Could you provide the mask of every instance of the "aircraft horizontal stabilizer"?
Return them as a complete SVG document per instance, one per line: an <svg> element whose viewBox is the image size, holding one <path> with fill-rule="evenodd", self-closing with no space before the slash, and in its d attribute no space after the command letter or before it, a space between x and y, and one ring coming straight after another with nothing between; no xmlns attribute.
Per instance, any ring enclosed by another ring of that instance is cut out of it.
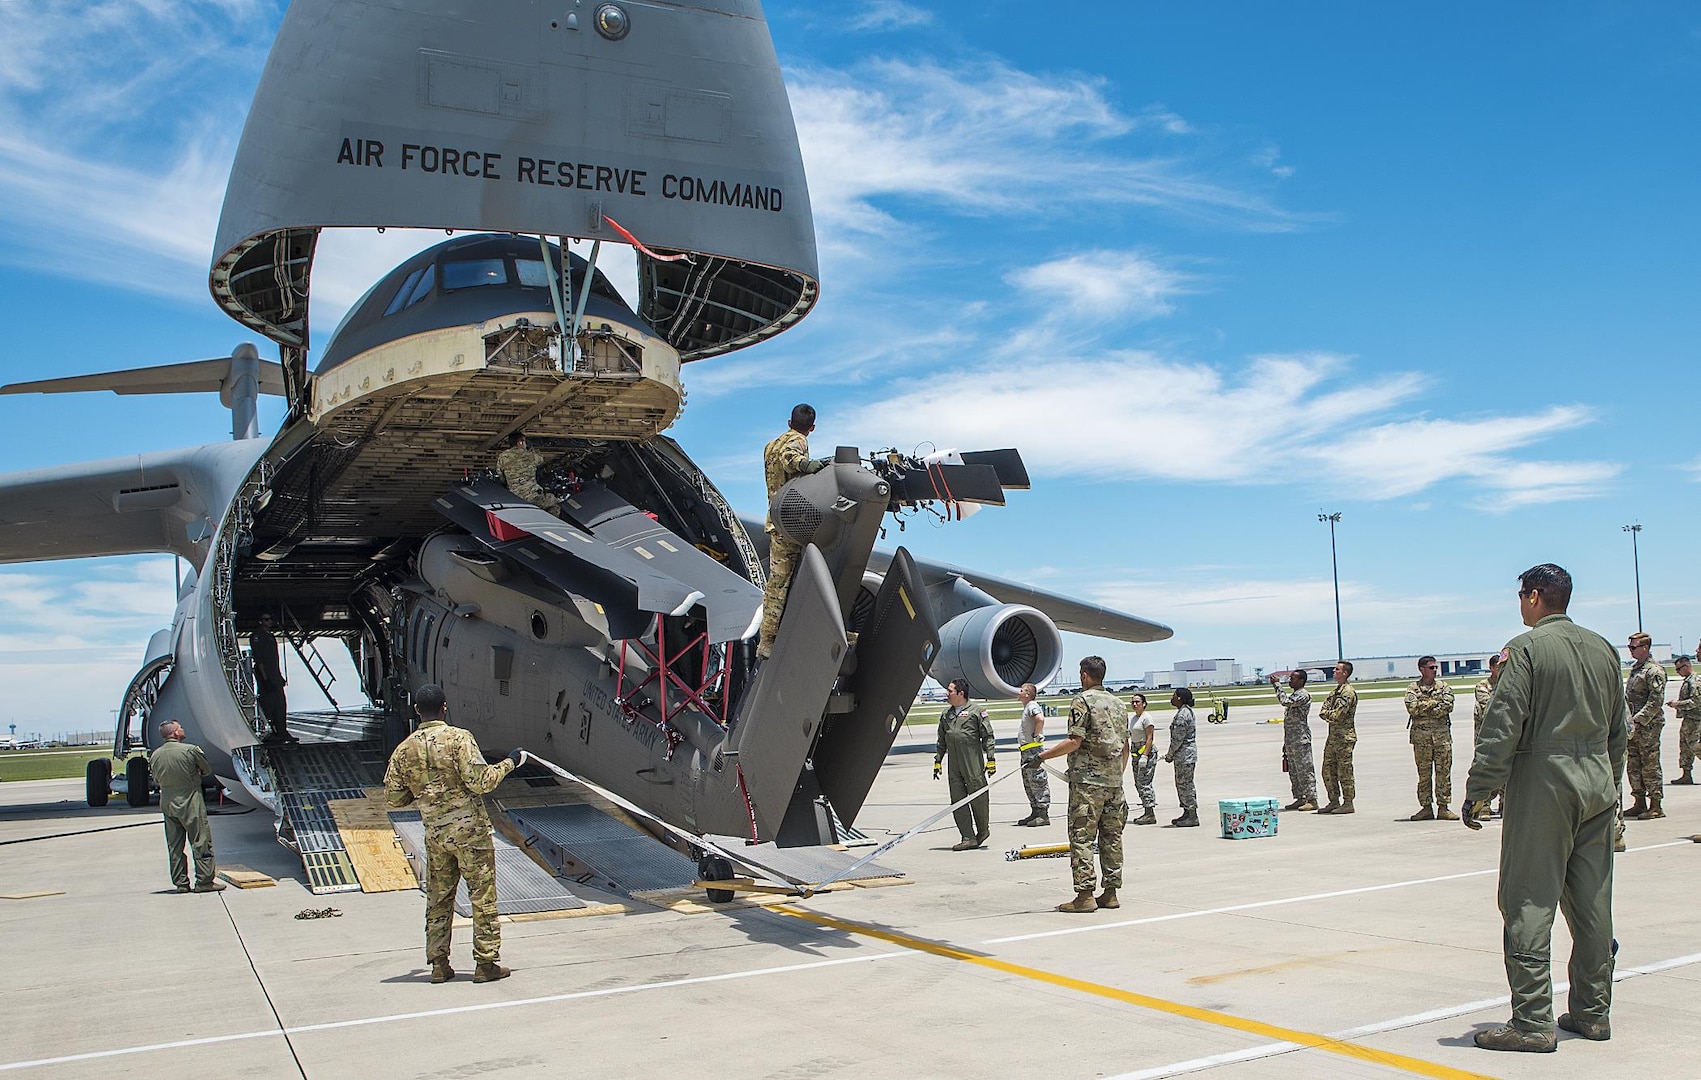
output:
<svg viewBox="0 0 1701 1080"><path fill-rule="evenodd" d="M0 387L0 395L35 393L64 393L110 391L115 394L128 395L225 392L232 365L231 357L218 358L52 379L7 384ZM274 361L258 360L258 393L281 396L285 393L281 366Z"/></svg>

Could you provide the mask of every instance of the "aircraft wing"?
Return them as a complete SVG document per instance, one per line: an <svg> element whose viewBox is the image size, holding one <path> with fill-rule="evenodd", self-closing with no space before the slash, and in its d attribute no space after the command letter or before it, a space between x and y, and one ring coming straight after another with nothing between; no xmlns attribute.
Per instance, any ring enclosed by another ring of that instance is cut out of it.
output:
<svg viewBox="0 0 1701 1080"><path fill-rule="evenodd" d="M956 577L964 580L1004 603L1030 606L1044 613L1062 630L1114 640L1140 643L1163 640L1173 636L1173 629L1168 626L1096 604L973 570L917 558L914 562L923 585L931 586ZM870 558L869 569L877 573L884 573L891 559L890 553L876 550Z"/></svg>
<svg viewBox="0 0 1701 1080"><path fill-rule="evenodd" d="M266 445L263 440L244 440L0 475L0 563L146 553L174 552L197 563L218 522Z"/></svg>

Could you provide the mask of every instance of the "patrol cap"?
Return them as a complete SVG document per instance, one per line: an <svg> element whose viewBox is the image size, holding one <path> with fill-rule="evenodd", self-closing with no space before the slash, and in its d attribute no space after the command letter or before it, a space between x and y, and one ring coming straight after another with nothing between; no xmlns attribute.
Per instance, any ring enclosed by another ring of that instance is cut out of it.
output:
<svg viewBox="0 0 1701 1080"><path fill-rule="evenodd" d="M441 685L428 683L419 688L413 695L415 710L422 715L436 715L441 713L446 703L446 695Z"/></svg>
<svg viewBox="0 0 1701 1080"><path fill-rule="evenodd" d="M1628 647L1651 646L1651 636L1645 632L1639 631L1630 635L1628 641Z"/></svg>

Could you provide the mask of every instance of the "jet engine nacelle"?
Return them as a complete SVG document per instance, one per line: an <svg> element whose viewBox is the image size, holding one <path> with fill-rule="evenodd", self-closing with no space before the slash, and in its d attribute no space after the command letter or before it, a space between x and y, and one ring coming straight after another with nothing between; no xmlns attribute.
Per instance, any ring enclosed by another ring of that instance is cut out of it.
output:
<svg viewBox="0 0 1701 1080"><path fill-rule="evenodd" d="M929 673L942 684L959 677L969 681L971 698L1013 698L1024 681L1043 686L1056 675L1061 665L1063 650L1060 632L1049 617L1031 606L1008 604L974 608L951 619L940 631L941 647Z"/></svg>

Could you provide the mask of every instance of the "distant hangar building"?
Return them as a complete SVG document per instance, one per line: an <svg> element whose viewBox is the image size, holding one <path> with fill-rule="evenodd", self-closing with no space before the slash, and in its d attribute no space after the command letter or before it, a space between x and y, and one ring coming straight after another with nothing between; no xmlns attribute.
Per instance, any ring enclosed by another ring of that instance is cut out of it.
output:
<svg viewBox="0 0 1701 1080"><path fill-rule="evenodd" d="M1252 681L1253 675L1249 667L1238 663L1232 658L1212 658L1180 661L1168 670L1147 671L1143 681L1145 686L1156 689L1177 687L1210 686L1226 686Z"/></svg>
<svg viewBox="0 0 1701 1080"><path fill-rule="evenodd" d="M1353 682L1384 679L1415 679L1419 677L1418 664L1421 654L1387 656L1348 657L1354 666ZM1435 654L1442 677L1486 675L1490 660L1499 650L1491 650ZM1326 675L1333 675L1334 659L1305 660L1299 666L1315 673L1320 671ZM1662 664L1670 665L1673 652L1671 644L1654 643L1651 650L1651 657ZM1627 646L1618 645L1621 662L1627 665L1631 663Z"/></svg>

